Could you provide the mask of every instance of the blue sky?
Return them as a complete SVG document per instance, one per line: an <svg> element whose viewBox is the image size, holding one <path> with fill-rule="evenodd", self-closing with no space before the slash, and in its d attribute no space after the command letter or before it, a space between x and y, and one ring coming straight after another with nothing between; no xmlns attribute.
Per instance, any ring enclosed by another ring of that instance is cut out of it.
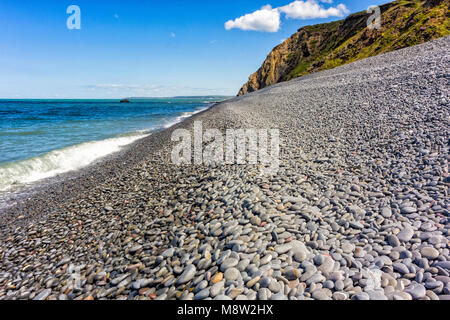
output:
<svg viewBox="0 0 450 320"><path fill-rule="evenodd" d="M1 0L0 8L0 98L118 98L132 96L206 95L213 94L235 95L250 74L257 70L271 49L303 26L342 19L337 16L314 18L305 14L305 6L285 7L295 0L268 0L188 1L184 0L160 1L130 0L126 1L42 0ZM365 10L371 5L378 5L388 1L367 0L303 0L315 3L322 9L321 17L337 11L339 3L345 5L345 14ZM70 5L78 5L81 10L81 30L69 30L65 23L70 15L65 12ZM270 19L257 14L264 7ZM331 8L335 11L323 11Z"/></svg>

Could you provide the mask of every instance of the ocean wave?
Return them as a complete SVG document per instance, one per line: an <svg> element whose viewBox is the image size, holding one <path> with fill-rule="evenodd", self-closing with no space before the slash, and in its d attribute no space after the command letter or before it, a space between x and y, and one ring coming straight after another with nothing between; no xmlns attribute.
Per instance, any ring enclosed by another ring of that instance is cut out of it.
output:
<svg viewBox="0 0 450 320"><path fill-rule="evenodd" d="M137 140L148 136L152 131L160 129L168 128L195 114L202 112L210 107L209 105L190 112L185 112L174 118L170 119L166 122L146 130L141 130L134 132L126 133L116 137L104 140L87 142L60 149L32 158L0 165L0 192L14 192L19 187L30 184L65 173L81 169L106 156L120 151L123 147Z"/></svg>
<svg viewBox="0 0 450 320"><path fill-rule="evenodd" d="M119 151L125 146L148 135L142 132L130 135L117 137L99 141L92 141L57 150L52 151L43 155L25 160L0 166L0 191L8 191L16 187L28 184L64 173L80 169L108 155Z"/></svg>
<svg viewBox="0 0 450 320"><path fill-rule="evenodd" d="M183 113L179 116L172 120L167 122L163 127L164 128L169 128L178 123L194 115L204 111L210 108L210 106L206 107L204 107L194 111L190 112L185 112Z"/></svg>

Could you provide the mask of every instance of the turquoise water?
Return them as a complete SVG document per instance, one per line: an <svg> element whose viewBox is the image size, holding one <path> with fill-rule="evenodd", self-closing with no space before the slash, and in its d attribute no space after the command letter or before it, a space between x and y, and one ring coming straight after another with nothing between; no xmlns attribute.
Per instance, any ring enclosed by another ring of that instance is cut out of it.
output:
<svg viewBox="0 0 450 320"><path fill-rule="evenodd" d="M0 191L8 190L16 186L34 182L65 172L79 169L107 155L118 151L126 145L151 133L152 131L168 127L195 113L208 108L212 102L221 99L217 97L167 98L132 100L132 103L121 103L117 100L0 100Z"/></svg>

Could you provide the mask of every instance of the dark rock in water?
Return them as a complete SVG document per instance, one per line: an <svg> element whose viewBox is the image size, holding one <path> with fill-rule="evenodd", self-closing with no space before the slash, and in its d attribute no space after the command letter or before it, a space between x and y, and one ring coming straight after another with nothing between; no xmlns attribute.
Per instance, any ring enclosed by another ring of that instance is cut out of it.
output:
<svg viewBox="0 0 450 320"><path fill-rule="evenodd" d="M123 99L119 102L122 103L130 103L130 100L126 99Z"/></svg>

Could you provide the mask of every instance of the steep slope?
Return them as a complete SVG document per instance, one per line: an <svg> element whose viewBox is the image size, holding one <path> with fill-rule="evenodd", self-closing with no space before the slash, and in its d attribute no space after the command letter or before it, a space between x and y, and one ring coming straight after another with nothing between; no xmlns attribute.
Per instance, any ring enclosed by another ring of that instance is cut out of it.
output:
<svg viewBox="0 0 450 320"><path fill-rule="evenodd" d="M318 71L329 69L358 60L395 50L415 45L445 36L450 35L450 17L449 12L450 0L399 0L380 6L382 23L380 30L367 28L367 22L371 14L364 11L350 15L346 19L329 23L303 27L283 43L274 48L258 71L251 75L248 82L241 88L238 95L241 95L258 90L276 83L290 80L294 78Z"/></svg>

